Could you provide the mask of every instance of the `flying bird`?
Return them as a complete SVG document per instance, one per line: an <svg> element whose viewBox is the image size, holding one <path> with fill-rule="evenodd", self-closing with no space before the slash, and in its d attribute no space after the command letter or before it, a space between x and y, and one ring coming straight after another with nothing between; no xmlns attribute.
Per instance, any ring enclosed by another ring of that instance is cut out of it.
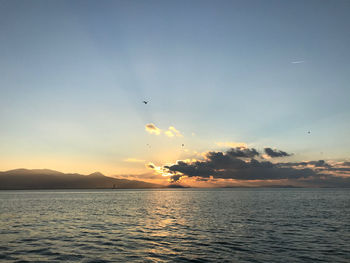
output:
<svg viewBox="0 0 350 263"><path fill-rule="evenodd" d="M184 144L182 144L182 147L184 147Z"/></svg>
<svg viewBox="0 0 350 263"><path fill-rule="evenodd" d="M150 101L141 101L145 104L146 104Z"/></svg>
<svg viewBox="0 0 350 263"><path fill-rule="evenodd" d="M312 132L308 131L308 135L309 134Z"/></svg>

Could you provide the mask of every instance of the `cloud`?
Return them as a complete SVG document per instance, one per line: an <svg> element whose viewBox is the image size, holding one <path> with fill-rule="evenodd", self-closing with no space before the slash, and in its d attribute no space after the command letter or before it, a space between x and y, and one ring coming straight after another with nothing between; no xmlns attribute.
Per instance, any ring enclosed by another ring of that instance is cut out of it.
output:
<svg viewBox="0 0 350 263"><path fill-rule="evenodd" d="M297 61L293 61L290 63L295 64L299 64L307 62L304 60L299 60Z"/></svg>
<svg viewBox="0 0 350 263"><path fill-rule="evenodd" d="M170 131L168 130L164 132L165 134L166 135L171 138L172 137L176 136Z"/></svg>
<svg viewBox="0 0 350 263"><path fill-rule="evenodd" d="M316 161L311 161L307 162L308 164L313 165L316 167L326 167L330 168L331 166L331 165L327 163L323 160L320 160Z"/></svg>
<svg viewBox="0 0 350 263"><path fill-rule="evenodd" d="M151 169L155 169L156 167L157 166L152 163L149 163L145 165L147 168Z"/></svg>
<svg viewBox="0 0 350 263"><path fill-rule="evenodd" d="M341 165L346 166L350 166L350 161L344 161L346 162L342 162Z"/></svg>
<svg viewBox="0 0 350 263"><path fill-rule="evenodd" d="M167 135L169 137L175 137L173 136L179 137L183 137L183 136L180 131L177 130L174 126L170 126L167 131L164 132L166 136Z"/></svg>
<svg viewBox="0 0 350 263"><path fill-rule="evenodd" d="M248 147L246 143L242 142L218 142L215 144L221 147L225 147L236 148L236 147L241 148L246 148Z"/></svg>
<svg viewBox="0 0 350 263"><path fill-rule="evenodd" d="M170 126L169 129L171 131L175 134L175 136L179 137L183 137L184 136L180 133L181 132L177 130L174 126Z"/></svg>
<svg viewBox="0 0 350 263"><path fill-rule="evenodd" d="M148 133L152 134L159 135L163 132L162 129L158 128L155 124L151 123L145 125L145 129ZM183 137L183 136L179 130L178 130L173 126L169 126L168 130L164 131L164 134L169 137Z"/></svg>
<svg viewBox="0 0 350 263"><path fill-rule="evenodd" d="M179 181L182 176L183 175L177 175L179 174L175 175L172 175L170 179L170 183L174 183Z"/></svg>
<svg viewBox="0 0 350 263"><path fill-rule="evenodd" d="M251 160L247 162L235 157L231 157L229 153L217 152L212 152L207 155L207 160L203 161L197 161L193 163L187 163L180 161L173 165L164 167L174 174L173 179L180 178L178 173L190 177L194 177L209 178L209 177L225 179L250 180L271 180L295 178L306 178L310 176L315 176L315 172L309 168L300 169L286 168L280 168L268 161L258 161L252 158Z"/></svg>
<svg viewBox="0 0 350 263"><path fill-rule="evenodd" d="M144 163L145 161L145 160L134 158L128 158L123 160L124 162L139 163Z"/></svg>
<svg viewBox="0 0 350 263"><path fill-rule="evenodd" d="M292 155L285 152L284 151L274 150L270 148L264 148L265 153L270 157L274 158L277 157L285 157L290 156Z"/></svg>
<svg viewBox="0 0 350 263"><path fill-rule="evenodd" d="M308 161L296 162L280 163L276 164L282 167L292 167L305 166L320 167L324 167L328 168L332 167L332 166L323 160L320 160L316 161Z"/></svg>
<svg viewBox="0 0 350 263"><path fill-rule="evenodd" d="M260 155L258 151L256 149L252 148L231 148L231 149L226 152L226 153L232 157L242 157L249 158L253 157L258 156Z"/></svg>
<svg viewBox="0 0 350 263"><path fill-rule="evenodd" d="M346 177L347 168L337 167L332 166L323 160L316 161L287 163L274 163L267 161L260 161L254 158L260 156L259 152L253 148L249 149L233 148L225 152L208 152L203 160L197 160L192 162L184 161L177 161L175 164L163 166L163 170L171 175L172 182L177 182L183 178L192 178L199 181L228 180L232 180L251 183L255 181L261 184L278 184L282 182L285 186L288 183L295 186L313 186L326 187L328 182L330 187L337 185L341 186L340 182L344 181L344 185L349 185L350 177ZM287 156L290 154L277 150L273 150L273 154ZM342 172L344 176L340 177L333 173L335 169Z"/></svg>
<svg viewBox="0 0 350 263"><path fill-rule="evenodd" d="M151 163L145 164L146 168L153 170L153 172L154 172L159 175L165 176L169 176L168 172L164 170L165 169L161 166L158 166L153 163L149 162Z"/></svg>
<svg viewBox="0 0 350 263"><path fill-rule="evenodd" d="M161 133L161 129L160 129L153 124L154 123L148 123L150 124L146 124L145 129L148 133L158 135L162 134Z"/></svg>

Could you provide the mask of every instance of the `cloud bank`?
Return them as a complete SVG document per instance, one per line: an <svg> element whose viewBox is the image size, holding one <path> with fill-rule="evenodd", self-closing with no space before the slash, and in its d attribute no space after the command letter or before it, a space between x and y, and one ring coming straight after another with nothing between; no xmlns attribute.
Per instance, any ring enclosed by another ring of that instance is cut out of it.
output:
<svg viewBox="0 0 350 263"><path fill-rule="evenodd" d="M261 155L255 148L232 148L224 152L209 152L205 155L204 160L189 161L178 161L175 164L163 166L163 170L170 175L170 182L177 182L183 178L194 178L197 180L215 180L228 179L243 182L253 181L268 182L272 184L287 183L297 186L315 186L328 187L346 186L350 187L350 177L346 177L347 173L349 167L331 165L323 160L305 162L283 163L266 161L261 159ZM283 151L266 148L263 150L271 157L286 157L292 155Z"/></svg>

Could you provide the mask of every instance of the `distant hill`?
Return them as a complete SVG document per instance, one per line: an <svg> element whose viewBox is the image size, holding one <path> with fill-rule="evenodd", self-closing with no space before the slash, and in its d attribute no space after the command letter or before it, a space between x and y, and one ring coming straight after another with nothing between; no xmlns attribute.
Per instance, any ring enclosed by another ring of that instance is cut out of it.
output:
<svg viewBox="0 0 350 263"><path fill-rule="evenodd" d="M166 187L168 188L189 188L191 187L185 186L184 186L176 184L171 184Z"/></svg>
<svg viewBox="0 0 350 263"><path fill-rule="evenodd" d="M9 190L32 189L112 189L110 188L125 189L150 188L164 188L163 185L154 184L141 181L122 179L118 179L105 176L98 172L93 173L89 175L73 174L67 174L56 171L45 169L36 169L32 170L26 169L17 169L4 172L0 172L0 190Z"/></svg>

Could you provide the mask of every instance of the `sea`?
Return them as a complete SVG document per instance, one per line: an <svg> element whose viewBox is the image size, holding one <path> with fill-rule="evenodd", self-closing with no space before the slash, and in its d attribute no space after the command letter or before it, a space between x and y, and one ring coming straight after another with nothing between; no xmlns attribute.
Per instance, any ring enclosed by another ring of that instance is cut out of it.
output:
<svg viewBox="0 0 350 263"><path fill-rule="evenodd" d="M280 262L350 262L350 189L261 188L243 188L197 189L180 189L122 190L64 190L0 191L0 262Z"/></svg>

